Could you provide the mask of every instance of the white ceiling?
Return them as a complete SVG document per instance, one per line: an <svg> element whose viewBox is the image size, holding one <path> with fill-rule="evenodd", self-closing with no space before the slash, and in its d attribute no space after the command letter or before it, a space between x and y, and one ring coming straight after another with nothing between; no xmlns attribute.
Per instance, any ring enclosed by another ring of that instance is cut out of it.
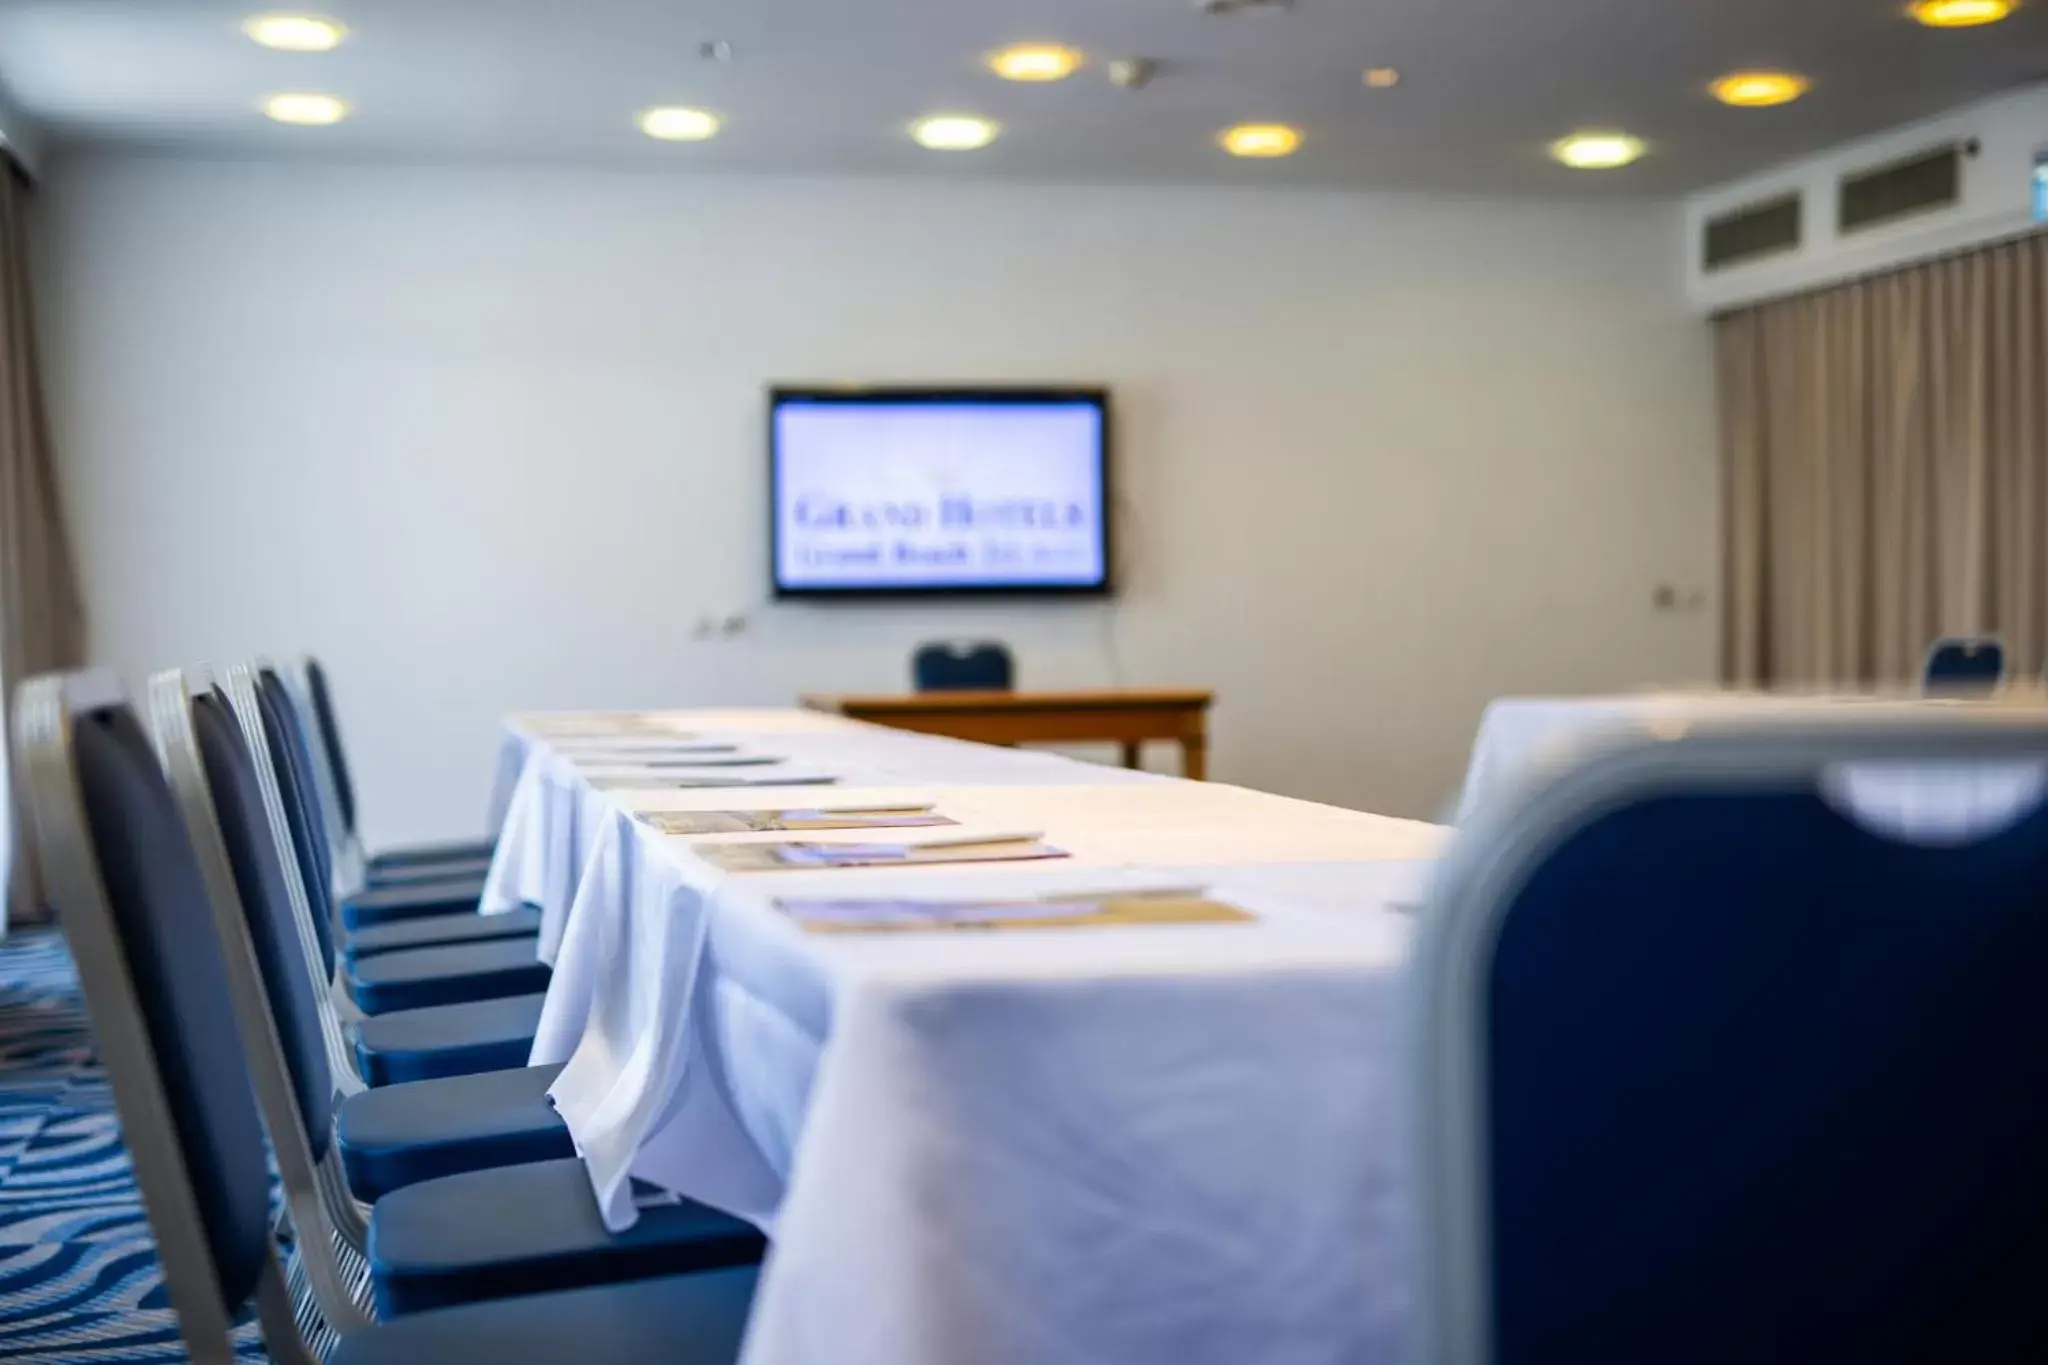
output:
<svg viewBox="0 0 2048 1365"><path fill-rule="evenodd" d="M1295 0L1291 12L1208 17L1184 0L322 0L305 7L343 19L353 32L341 50L316 56L263 51L240 34L240 19L262 5L199 0L0 0L0 82L55 137L318 156L616 161L694 169L976 175L1127 181L1370 185L1462 192L1670 194L1712 185L1837 142L1909 121L2048 73L2048 0L2034 0L2003 25L1941 34L1911 23L1900 0ZM1581 126L1621 126L1650 140L1653 154L1629 170L1592 177L1547 162L1547 142ZM1777 111L1724 110L1703 89L1716 74L1747 65L1789 65L1816 78L1808 99ZM1021 39L1060 39L1089 53L1090 68L1057 85L1007 85L979 65L986 50ZM1003 137L984 152L925 153L903 135L909 119L934 110L977 112L1002 121ZM1216 130L1242 120L1288 120L1305 128L1304 149L1284 162L1236 162L1214 149ZM659 145L637 133L633 114L658 102L703 105L726 118L725 132L708 144ZM356 106L348 123L331 129L278 128L254 112L261 95L298 89L337 93ZM1159 58L1163 72L1141 93L1111 88L1101 68L1117 55ZM1388 93L1363 88L1362 67L1398 65L1405 79ZM701 42L729 41L730 63L702 60Z"/></svg>

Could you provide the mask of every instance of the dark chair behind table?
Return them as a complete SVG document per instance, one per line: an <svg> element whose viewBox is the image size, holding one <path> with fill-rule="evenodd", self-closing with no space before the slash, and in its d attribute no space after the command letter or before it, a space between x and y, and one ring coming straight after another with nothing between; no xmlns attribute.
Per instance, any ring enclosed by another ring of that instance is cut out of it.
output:
<svg viewBox="0 0 2048 1365"><path fill-rule="evenodd" d="M201 1365L225 1365L237 1357L230 1334L252 1302L272 1361L306 1365L317 1357L299 1326L274 1245L263 1127L247 1075L235 980L193 846L150 744L109 674L95 673L36 678L22 687L15 715L16 751L49 895L67 931L188 1357ZM382 1326L351 1325L327 1359L333 1365L418 1365L487 1357L594 1365L656 1358L722 1363L737 1357L755 1272L740 1268L448 1308Z"/></svg>
<svg viewBox="0 0 2048 1365"><path fill-rule="evenodd" d="M2048 1354L2048 1166L2048 1019L2039 982L2048 951L2048 723L1982 707L1931 717L1923 707L1843 724L1715 729L1619 749L1475 819L1446 857L1416 957L1421 1047L1413 1072L1422 1196L1423 1333L1416 1358L1435 1365L1573 1361L1711 1362L2037 1360Z"/></svg>
<svg viewBox="0 0 2048 1365"><path fill-rule="evenodd" d="M920 692L977 690L1006 691L1014 687L1014 659L1008 647L998 642L959 643L955 642L932 642L919 647L913 655L912 668L915 689Z"/></svg>
<svg viewBox="0 0 2048 1365"><path fill-rule="evenodd" d="M2003 681L2005 672L2005 647L1997 636L1949 637L1937 641L1930 649L1923 669L1922 691L1930 695L1981 695L1996 690Z"/></svg>

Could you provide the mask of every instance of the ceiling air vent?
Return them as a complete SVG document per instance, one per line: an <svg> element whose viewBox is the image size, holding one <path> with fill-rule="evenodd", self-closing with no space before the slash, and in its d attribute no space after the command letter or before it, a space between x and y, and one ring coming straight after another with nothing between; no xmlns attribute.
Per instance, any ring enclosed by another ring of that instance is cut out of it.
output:
<svg viewBox="0 0 2048 1365"><path fill-rule="evenodd" d="M1702 245L1702 267L1708 273L1799 247L1802 233L1802 198L1796 191L1771 201L1747 206L1710 219L1705 224Z"/></svg>
<svg viewBox="0 0 2048 1365"><path fill-rule="evenodd" d="M1953 143L1903 160L1848 176L1841 182L1839 200L1839 226L1842 233L1848 233L1882 225L1907 216L1954 206L1960 201L1962 146Z"/></svg>

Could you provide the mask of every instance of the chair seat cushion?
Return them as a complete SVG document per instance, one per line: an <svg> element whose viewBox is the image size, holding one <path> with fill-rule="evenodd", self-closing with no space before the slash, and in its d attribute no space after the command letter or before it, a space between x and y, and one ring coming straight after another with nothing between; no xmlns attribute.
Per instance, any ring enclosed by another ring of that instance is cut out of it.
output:
<svg viewBox="0 0 2048 1365"><path fill-rule="evenodd" d="M737 1359L748 1321L757 1270L748 1267L497 1300L412 1315L344 1338L328 1359L328 1365L443 1365L471 1361L516 1362L521 1365L729 1365Z"/></svg>
<svg viewBox="0 0 2048 1365"><path fill-rule="evenodd" d="M387 952L362 959L347 967L346 980L350 996L365 1015L533 993L546 990L550 969L536 957L536 941L528 937Z"/></svg>
<svg viewBox="0 0 2048 1365"><path fill-rule="evenodd" d="M391 1191L426 1180L467 1171L575 1156L573 1141L545 1093L562 1068L556 1065L423 1081L364 1091L341 1102L336 1114L336 1135L349 1185L359 1200L372 1203Z"/></svg>
<svg viewBox="0 0 2048 1365"><path fill-rule="evenodd" d="M546 995L530 994L390 1013L361 1020L355 1026L354 1048L361 1074L370 1087L525 1067Z"/></svg>
<svg viewBox="0 0 2048 1365"><path fill-rule="evenodd" d="M475 878L437 878L432 880L366 888L340 898L339 907L343 924L350 930L407 919L476 912L482 891L482 881Z"/></svg>
<svg viewBox="0 0 2048 1365"><path fill-rule="evenodd" d="M462 880L473 881L481 885L488 875L491 864L487 861L464 860L445 863L406 864L393 867L365 867L364 872L365 885L373 889L383 889L439 880L453 881Z"/></svg>
<svg viewBox="0 0 2048 1365"><path fill-rule="evenodd" d="M424 864L476 862L488 863L494 855L495 839L473 839L381 849L366 860L370 869L397 868Z"/></svg>
<svg viewBox="0 0 2048 1365"><path fill-rule="evenodd" d="M542 927L539 909L525 907L502 914L484 915L474 912L407 920L369 926L349 934L343 945L344 960L352 964L357 960L384 952L415 948L536 936Z"/></svg>
<svg viewBox="0 0 2048 1365"><path fill-rule="evenodd" d="M757 1263L766 1247L760 1232L750 1224L694 1201L647 1206L631 1229L615 1234L604 1227L584 1161L573 1158L479 1171L425 1182L390 1194L377 1204L370 1225L369 1256L378 1313L385 1319L466 1302Z"/></svg>

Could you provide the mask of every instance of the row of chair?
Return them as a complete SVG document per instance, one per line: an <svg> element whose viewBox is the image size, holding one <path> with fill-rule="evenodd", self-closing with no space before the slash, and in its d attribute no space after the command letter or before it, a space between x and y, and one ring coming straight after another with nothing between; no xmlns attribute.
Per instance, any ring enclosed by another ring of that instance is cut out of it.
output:
<svg viewBox="0 0 2048 1365"><path fill-rule="evenodd" d="M15 734L49 892L69 936L190 1358L227 1362L235 1316L253 1300L272 1359L386 1363L480 1358L493 1350L525 1361L728 1360L736 1354L764 1241L753 1227L699 1204L662 1197L623 1235L606 1230L573 1142L545 1093L559 1068L523 1066L548 969L535 957L532 917L477 915L484 849L474 845L362 857L332 694L317 664L297 675L260 662L222 672L169 671L149 683L147 735L116 681L102 671L34 679L19 691ZM284 1221L271 1227L264 1131L283 1187Z"/></svg>

